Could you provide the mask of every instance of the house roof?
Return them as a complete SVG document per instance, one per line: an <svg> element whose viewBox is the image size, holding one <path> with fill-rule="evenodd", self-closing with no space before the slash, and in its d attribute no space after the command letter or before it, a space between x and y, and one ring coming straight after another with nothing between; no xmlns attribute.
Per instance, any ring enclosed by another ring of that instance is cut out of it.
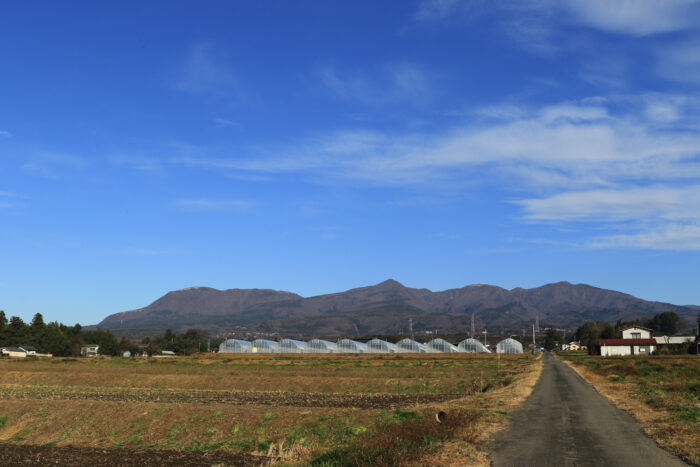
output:
<svg viewBox="0 0 700 467"><path fill-rule="evenodd" d="M655 339L651 338L649 339L599 339L598 342L599 345L614 346L639 346L656 345L657 343Z"/></svg>
<svg viewBox="0 0 700 467"><path fill-rule="evenodd" d="M16 352L26 352L25 350L15 347L1 347L2 350Z"/></svg>

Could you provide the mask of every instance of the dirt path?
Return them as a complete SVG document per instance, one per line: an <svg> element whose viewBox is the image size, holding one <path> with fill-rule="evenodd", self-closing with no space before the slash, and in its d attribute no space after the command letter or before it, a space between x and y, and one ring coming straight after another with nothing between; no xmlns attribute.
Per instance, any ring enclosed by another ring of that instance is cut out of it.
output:
<svg viewBox="0 0 700 467"><path fill-rule="evenodd" d="M44 466L49 465L72 466L108 466L112 467L129 466L206 466L219 465L251 467L255 466L268 465L271 459L242 453L231 453L222 451L202 452L194 452L167 450L147 450L103 449L80 447L56 447L6 444L0 444L0 463L3 467L20 466Z"/></svg>
<svg viewBox="0 0 700 467"><path fill-rule="evenodd" d="M547 353L543 358L544 366L541 377L531 395L513 416L507 429L496 434L490 447L493 466L631 466L686 466L682 461L661 449L643 433L637 422L628 414L616 408L601 396L570 368Z"/></svg>
<svg viewBox="0 0 700 467"><path fill-rule="evenodd" d="M445 394L428 395L307 393L240 391L143 389L52 387L37 387L0 385L0 399L80 400L174 403L200 403L204 404L217 403L223 404L307 407L357 408L370 409L390 409L457 399L466 396Z"/></svg>

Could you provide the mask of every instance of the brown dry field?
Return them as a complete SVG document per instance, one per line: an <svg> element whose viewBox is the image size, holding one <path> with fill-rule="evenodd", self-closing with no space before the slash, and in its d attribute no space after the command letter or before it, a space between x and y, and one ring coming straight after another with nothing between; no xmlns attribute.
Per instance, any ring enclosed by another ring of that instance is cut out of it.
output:
<svg viewBox="0 0 700 467"><path fill-rule="evenodd" d="M196 456L215 452L225 455L257 455L269 460L280 458L289 463L308 463L314 456L367 435L387 423L401 423L405 417L432 417L438 410L475 409L479 415L467 438L456 431L453 438L428 454L437 462L443 452L449 455L438 462L446 465L451 452L459 452L461 465L484 463L486 458L477 448L489 431L504 424L507 413L529 394L541 364L528 355L504 356L459 354L455 355L249 355L201 356L173 359L110 359L0 360L0 458L5 447L19 445L113 450L189 452ZM146 462L142 465L178 465L164 454L160 462Z"/></svg>
<svg viewBox="0 0 700 467"><path fill-rule="evenodd" d="M602 395L618 407L634 416L639 422L645 433L657 442L659 446L677 455L693 465L700 465L700 358L693 355L673 356L605 357L569 354L558 355Z"/></svg>

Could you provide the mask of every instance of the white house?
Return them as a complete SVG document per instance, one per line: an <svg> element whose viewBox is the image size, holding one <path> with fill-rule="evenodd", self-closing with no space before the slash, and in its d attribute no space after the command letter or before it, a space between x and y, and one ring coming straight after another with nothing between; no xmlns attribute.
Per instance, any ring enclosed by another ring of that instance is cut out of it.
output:
<svg viewBox="0 0 700 467"><path fill-rule="evenodd" d="M20 348L12 347L2 347L0 350L0 355L15 358L26 358L27 354L26 351Z"/></svg>
<svg viewBox="0 0 700 467"><path fill-rule="evenodd" d="M655 339L651 337L652 330L639 326L634 326L622 330L622 339L601 339L598 341L601 356L616 356L639 355L650 355L657 350L657 343Z"/></svg>
<svg viewBox="0 0 700 467"><path fill-rule="evenodd" d="M644 327L638 326L634 326L636 327L631 327L627 328L622 331L622 339L647 339L651 338L652 330Z"/></svg>
<svg viewBox="0 0 700 467"><path fill-rule="evenodd" d="M37 355L36 348L35 348L32 346L24 346L24 345L17 348L25 352L27 356L35 356Z"/></svg>
<svg viewBox="0 0 700 467"><path fill-rule="evenodd" d="M81 351L80 352L81 356L97 356L98 354L99 349L99 345L85 345L81 347Z"/></svg>

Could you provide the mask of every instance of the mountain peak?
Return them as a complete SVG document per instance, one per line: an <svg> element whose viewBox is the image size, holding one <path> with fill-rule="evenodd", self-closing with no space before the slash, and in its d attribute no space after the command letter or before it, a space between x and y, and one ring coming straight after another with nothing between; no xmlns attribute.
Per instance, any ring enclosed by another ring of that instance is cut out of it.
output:
<svg viewBox="0 0 700 467"><path fill-rule="evenodd" d="M377 287L390 288L388 287L395 288L399 287L401 288L405 288L405 286L399 282L393 279L390 278L376 285Z"/></svg>

